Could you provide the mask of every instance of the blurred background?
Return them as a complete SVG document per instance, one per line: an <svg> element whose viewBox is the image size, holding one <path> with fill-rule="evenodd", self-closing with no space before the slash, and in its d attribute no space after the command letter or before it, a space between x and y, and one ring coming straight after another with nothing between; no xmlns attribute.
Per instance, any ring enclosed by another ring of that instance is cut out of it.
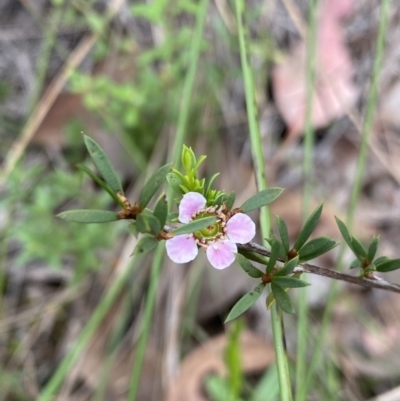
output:
<svg viewBox="0 0 400 401"><path fill-rule="evenodd" d="M156 0L143 2L128 0L0 0L0 377L0 400L35 400L85 328L120 273L132 269L121 290L107 308L106 316L96 323L76 362L67 370L57 400L127 400L132 367L143 347L138 340L142 334L151 269L151 257L135 262L130 256L137 240L127 232L127 222L103 225L81 225L63 222L54 216L64 210L76 208L113 209L112 200L74 166L88 159L81 133L94 137L106 151L122 179L127 196L133 204L147 176L166 161L174 140L198 5L196 0ZM214 271L203 256L189 266L175 265L166 259L157 287L157 296L136 400L197 401L226 401L232 381L220 379L234 376L229 350L240 349L240 395L245 400L279 400L269 315L263 298L237 323L225 326L223 321L235 302L255 285L237 266L223 271ZM315 205L324 200L324 212L316 233L341 240L333 216L344 219L353 185L374 62L381 0L320 0L317 7L315 31L315 79L311 124L316 133L312 194ZM260 124L269 185L284 187L286 192L270 208L286 220L293 239L302 225L303 160L306 94L307 39L310 2L306 0L246 1ZM237 206L256 192L249 138L234 5L226 0L209 1L185 142L199 155L208 155L202 174L208 177L219 171L218 188L237 191ZM400 300L396 294L339 283L316 379L307 400L400 400ZM399 258L400 228L400 7L392 1L385 39L385 47L371 129L369 152L354 222L354 233L368 242L375 233L382 239L378 254ZM326 304L331 281L320 277L307 277L310 308L309 347L312 352ZM287 350L292 361L296 360L296 316L285 316ZM337 248L314 263L333 269L339 252ZM385 278L400 283L400 274L394 271ZM353 258L346 253L341 269L347 269ZM296 290L290 293L296 304Z"/></svg>

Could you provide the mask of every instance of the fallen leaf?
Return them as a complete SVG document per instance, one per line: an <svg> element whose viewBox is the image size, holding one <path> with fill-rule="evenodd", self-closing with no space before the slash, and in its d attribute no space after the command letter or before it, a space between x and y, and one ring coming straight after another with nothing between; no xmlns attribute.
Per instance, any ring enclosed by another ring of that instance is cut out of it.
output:
<svg viewBox="0 0 400 401"><path fill-rule="evenodd" d="M317 33L315 72L315 82L312 100L312 111L311 120L313 128L320 128L325 126L331 121L344 115L345 111L354 105L357 99L359 91L352 81L353 67L348 51L345 45L340 20L351 12L352 0L327 0L322 3L318 20ZM307 95L306 70L307 49L305 44L302 40L297 46L293 47L285 61L275 67L272 73L272 82L275 99L278 109L289 128L289 136L295 136L303 132L305 127Z"/></svg>

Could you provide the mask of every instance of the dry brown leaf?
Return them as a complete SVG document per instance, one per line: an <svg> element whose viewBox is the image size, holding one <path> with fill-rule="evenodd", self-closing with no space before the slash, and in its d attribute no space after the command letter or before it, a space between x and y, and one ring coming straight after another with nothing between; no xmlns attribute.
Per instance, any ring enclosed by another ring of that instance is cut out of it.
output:
<svg viewBox="0 0 400 401"><path fill-rule="evenodd" d="M348 51L344 43L340 20L351 13L352 0L327 0L322 3L318 21L316 51L315 74L315 87L313 95L311 120L314 128L324 127L331 121L344 115L345 111L353 106L358 96L358 90L352 82L353 68ZM289 129L289 135L294 136L299 134L304 130L305 122L307 98L306 67L307 52L305 43L301 42L296 47L292 48L286 60L282 63L276 66L272 73L272 83L277 106Z"/></svg>

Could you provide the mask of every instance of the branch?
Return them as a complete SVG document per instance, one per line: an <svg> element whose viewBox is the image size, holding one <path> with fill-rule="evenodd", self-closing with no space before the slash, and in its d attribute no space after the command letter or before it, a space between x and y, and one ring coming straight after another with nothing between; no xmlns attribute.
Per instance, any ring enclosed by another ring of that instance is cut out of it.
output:
<svg viewBox="0 0 400 401"><path fill-rule="evenodd" d="M375 276L372 278L359 278L333 270L305 263L301 263L293 270L296 272L309 273L331 278L337 280L345 281L350 283L369 288L376 288L398 293L400 293L400 285L392 283ZM238 248L256 253L268 257L270 256L270 251L264 247L253 242L249 242L248 244L242 245L238 244Z"/></svg>

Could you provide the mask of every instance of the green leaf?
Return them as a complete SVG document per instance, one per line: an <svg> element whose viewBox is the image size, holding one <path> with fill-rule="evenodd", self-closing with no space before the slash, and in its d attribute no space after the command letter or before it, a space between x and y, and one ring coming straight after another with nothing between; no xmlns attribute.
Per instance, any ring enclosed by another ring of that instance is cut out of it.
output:
<svg viewBox="0 0 400 401"><path fill-rule="evenodd" d="M107 184L94 173L87 167L85 165L81 164L77 164L76 167L91 177L93 180L95 182L108 193L115 202L123 208L125 207L124 203L123 202L110 187L108 184Z"/></svg>
<svg viewBox="0 0 400 401"><path fill-rule="evenodd" d="M282 244L285 250L286 254L290 253L289 252L290 247L289 236L287 226L285 222L280 216L276 216L279 232Z"/></svg>
<svg viewBox="0 0 400 401"><path fill-rule="evenodd" d="M235 257L239 264L245 272L247 274L251 277L256 278L261 278L263 274L264 273L252 265L250 261L244 256L236 252Z"/></svg>
<svg viewBox="0 0 400 401"><path fill-rule="evenodd" d="M217 177L221 174L219 173L215 173L210 179L205 192L205 197L207 198L208 195L210 190L212 189L212 185Z"/></svg>
<svg viewBox="0 0 400 401"><path fill-rule="evenodd" d="M309 283L294 277L275 277L275 275L272 279L272 283L276 284L284 288L295 288L304 287L310 285Z"/></svg>
<svg viewBox="0 0 400 401"><path fill-rule="evenodd" d="M97 169L98 169L105 181L114 192L119 192L123 193L123 189L120 181L108 157L102 148L91 138L85 135L84 136L84 141L91 157Z"/></svg>
<svg viewBox="0 0 400 401"><path fill-rule="evenodd" d="M294 244L293 248L299 251L307 241L310 236L316 227L319 221L322 212L323 206L322 202L318 206L310 216L307 220L298 237Z"/></svg>
<svg viewBox="0 0 400 401"><path fill-rule="evenodd" d="M160 187L164 181L167 175L170 170L172 164L167 164L157 169L147 182L143 188L139 197L139 204L142 210L147 206L151 199Z"/></svg>
<svg viewBox="0 0 400 401"><path fill-rule="evenodd" d="M376 270L380 272L387 272L395 270L400 269L400 259L391 259L379 263L378 265L376 261L374 263L376 267Z"/></svg>
<svg viewBox="0 0 400 401"><path fill-rule="evenodd" d="M168 211L168 206L165 194L162 194L158 200L155 206L154 211L154 215L158 220L160 224L161 230L164 227L167 219Z"/></svg>
<svg viewBox="0 0 400 401"><path fill-rule="evenodd" d="M79 210L73 210L62 212L56 216L67 221L79 223L103 223L115 221L119 220L117 213L109 211L102 210L84 209Z"/></svg>
<svg viewBox="0 0 400 401"><path fill-rule="evenodd" d="M171 221L178 222L179 213L175 212L170 212L167 217L167 221Z"/></svg>
<svg viewBox="0 0 400 401"><path fill-rule="evenodd" d="M352 238L345 224L339 218L335 216L335 217L337 224L342 236L346 243L353 252L355 254L352 243Z"/></svg>
<svg viewBox="0 0 400 401"><path fill-rule="evenodd" d="M224 192L220 192L216 197L214 200L214 205L219 206L221 206L223 202L225 202L227 196Z"/></svg>
<svg viewBox="0 0 400 401"><path fill-rule="evenodd" d="M267 265L268 261L268 260L266 257L247 250L238 248L238 251L240 254L244 256L248 259L252 261L257 262L262 264Z"/></svg>
<svg viewBox="0 0 400 401"><path fill-rule="evenodd" d="M376 271L376 267L374 263L369 264L364 270L364 273L375 271Z"/></svg>
<svg viewBox="0 0 400 401"><path fill-rule="evenodd" d="M361 263L359 259L356 259L352 261L349 268L352 269L361 267Z"/></svg>
<svg viewBox="0 0 400 401"><path fill-rule="evenodd" d="M368 248L367 254L367 258L369 262L372 262L374 259L378 248L379 242L379 236L374 236L371 243Z"/></svg>
<svg viewBox="0 0 400 401"><path fill-rule="evenodd" d="M315 258L329 251L339 244L337 242L328 237L319 237L310 241L303 246L299 251L299 261L304 262Z"/></svg>
<svg viewBox="0 0 400 401"><path fill-rule="evenodd" d="M356 237L352 237L351 244L352 242L352 249L357 257L364 258L368 257L367 256L367 251L365 247Z"/></svg>
<svg viewBox="0 0 400 401"><path fill-rule="evenodd" d="M277 239L273 238L272 238L267 241L271 244L271 251L268 263L267 262L266 272L270 274L273 270L279 257L282 257L282 253L283 254L283 258L285 258L285 251L282 244Z"/></svg>
<svg viewBox="0 0 400 401"><path fill-rule="evenodd" d="M267 297L266 300L266 304L268 311L271 307L275 302L275 298L272 292L270 292ZM287 290L289 290L288 288Z"/></svg>
<svg viewBox="0 0 400 401"><path fill-rule="evenodd" d="M207 227L212 224L216 221L216 217L214 216L210 216L212 217L207 217L190 222L180 227L173 230L172 229L172 234L177 235L192 233L198 231Z"/></svg>
<svg viewBox="0 0 400 401"><path fill-rule="evenodd" d="M145 235L140 239L133 252L132 255L143 255L151 251L157 247L158 242L154 236L150 235L146 234L148 235Z"/></svg>
<svg viewBox="0 0 400 401"><path fill-rule="evenodd" d="M292 273L292 272L299 263L299 256L296 256L296 257L287 262L283 267L283 268L274 274L274 278L276 276L285 276Z"/></svg>
<svg viewBox="0 0 400 401"><path fill-rule="evenodd" d="M229 322L229 321L233 320L242 314L247 310L258 300L262 293L265 287L265 284L261 283L251 291L243 296L233 307L225 321L225 323Z"/></svg>
<svg viewBox="0 0 400 401"><path fill-rule="evenodd" d="M272 282L271 285L272 292L276 301L278 306L285 312L290 314L294 314L294 309L291 302L290 298L285 289L278 285Z"/></svg>
<svg viewBox="0 0 400 401"><path fill-rule="evenodd" d="M377 265L389 260L392 260L388 257L386 256L382 256L378 258L374 261L375 266L376 265Z"/></svg>
<svg viewBox="0 0 400 401"><path fill-rule="evenodd" d="M234 191L231 191L227 196L225 201L227 209L230 210L231 210L234 204L236 196Z"/></svg>
<svg viewBox="0 0 400 401"><path fill-rule="evenodd" d="M180 195L181 195L184 193L182 189L181 188L184 184L184 182L181 177L180 177L174 172L169 172L166 177L168 184L173 190L175 192Z"/></svg>
<svg viewBox="0 0 400 401"><path fill-rule="evenodd" d="M137 228L140 233L145 233L157 235L161 230L161 227L159 221L153 214L147 213L139 213L136 218L136 222Z"/></svg>
<svg viewBox="0 0 400 401"><path fill-rule="evenodd" d="M244 213L246 213L252 210L265 206L269 204L279 197L283 190L282 188L272 187L259 192L250 198L243 204L241 208Z"/></svg>
<svg viewBox="0 0 400 401"><path fill-rule="evenodd" d="M137 226L136 221L132 221L128 226L128 230L130 234L131 234L137 238L139 234L139 232Z"/></svg>

